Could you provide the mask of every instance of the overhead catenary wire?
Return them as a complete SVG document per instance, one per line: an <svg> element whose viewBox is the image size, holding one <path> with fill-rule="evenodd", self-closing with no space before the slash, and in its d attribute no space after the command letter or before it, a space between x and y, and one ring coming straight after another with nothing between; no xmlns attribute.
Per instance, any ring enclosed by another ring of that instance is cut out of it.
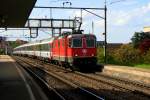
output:
<svg viewBox="0 0 150 100"><path fill-rule="evenodd" d="M115 1L111 1L113 2L109 3L110 5L116 3L123 2L124 1L128 1L126 0L119 0Z"/></svg>

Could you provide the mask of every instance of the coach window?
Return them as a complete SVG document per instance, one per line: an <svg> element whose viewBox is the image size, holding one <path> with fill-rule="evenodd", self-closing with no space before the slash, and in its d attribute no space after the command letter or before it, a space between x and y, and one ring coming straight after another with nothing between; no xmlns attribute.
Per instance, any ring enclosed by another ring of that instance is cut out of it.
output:
<svg viewBox="0 0 150 100"><path fill-rule="evenodd" d="M32 51L32 46L29 46L29 50Z"/></svg>
<svg viewBox="0 0 150 100"><path fill-rule="evenodd" d="M35 51L38 51L38 45L35 45Z"/></svg>
<svg viewBox="0 0 150 100"><path fill-rule="evenodd" d="M25 52L26 51L26 47L24 47Z"/></svg>
<svg viewBox="0 0 150 100"><path fill-rule="evenodd" d="M49 44L46 44L46 51L49 51L50 47Z"/></svg>
<svg viewBox="0 0 150 100"><path fill-rule="evenodd" d="M49 51L49 44L42 44L41 46L41 50L44 51Z"/></svg>
<svg viewBox="0 0 150 100"><path fill-rule="evenodd" d="M29 52L29 47L27 45L27 49Z"/></svg>
<svg viewBox="0 0 150 100"><path fill-rule="evenodd" d="M44 44L41 44L41 51L44 51Z"/></svg>
<svg viewBox="0 0 150 100"><path fill-rule="evenodd" d="M29 46L29 50L31 51L32 50L32 46Z"/></svg>
<svg viewBox="0 0 150 100"><path fill-rule="evenodd" d="M36 45L37 52L38 51L40 50L40 46L38 45Z"/></svg>
<svg viewBox="0 0 150 100"><path fill-rule="evenodd" d="M49 49L51 52L51 44L49 44Z"/></svg>
<svg viewBox="0 0 150 100"><path fill-rule="evenodd" d="M30 46L28 46L28 51L30 51Z"/></svg>
<svg viewBox="0 0 150 100"><path fill-rule="evenodd" d="M40 43L40 49L42 52L42 45Z"/></svg>
<svg viewBox="0 0 150 100"><path fill-rule="evenodd" d="M33 46L33 47L34 52L35 51L37 50L36 45Z"/></svg>
<svg viewBox="0 0 150 100"><path fill-rule="evenodd" d="M30 51L30 47L28 45L27 49L28 47L28 51Z"/></svg>
<svg viewBox="0 0 150 100"><path fill-rule="evenodd" d="M38 48L39 46L39 51L41 51L41 45L39 43Z"/></svg>
<svg viewBox="0 0 150 100"><path fill-rule="evenodd" d="M35 50L38 51L38 45L35 45Z"/></svg>
<svg viewBox="0 0 150 100"><path fill-rule="evenodd" d="M31 51L31 46L29 46L29 51Z"/></svg>
<svg viewBox="0 0 150 100"><path fill-rule="evenodd" d="M31 46L28 46L29 52L31 50Z"/></svg>
<svg viewBox="0 0 150 100"><path fill-rule="evenodd" d="M35 46L33 44L32 49L33 50L34 50Z"/></svg>

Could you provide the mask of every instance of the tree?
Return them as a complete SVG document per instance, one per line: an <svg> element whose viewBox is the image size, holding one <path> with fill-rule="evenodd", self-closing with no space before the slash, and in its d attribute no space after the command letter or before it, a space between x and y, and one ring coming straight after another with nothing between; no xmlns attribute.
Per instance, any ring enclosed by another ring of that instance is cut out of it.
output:
<svg viewBox="0 0 150 100"><path fill-rule="evenodd" d="M150 64L150 48L143 57L143 62L146 64Z"/></svg>
<svg viewBox="0 0 150 100"><path fill-rule="evenodd" d="M144 40L140 43L139 48L142 54L147 52L150 48L150 39L146 39Z"/></svg>
<svg viewBox="0 0 150 100"><path fill-rule="evenodd" d="M133 48L139 48L139 46L141 43L142 42L147 39L150 39L150 32L135 32L134 36L131 38L133 46L135 47Z"/></svg>

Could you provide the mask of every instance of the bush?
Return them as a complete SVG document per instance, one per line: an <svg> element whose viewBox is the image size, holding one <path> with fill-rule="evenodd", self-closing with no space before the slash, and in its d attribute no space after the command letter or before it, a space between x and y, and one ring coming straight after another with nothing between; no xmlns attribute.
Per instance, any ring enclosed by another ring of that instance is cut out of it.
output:
<svg viewBox="0 0 150 100"><path fill-rule="evenodd" d="M128 45L123 45L115 52L114 56L115 62L116 60L119 64L124 65L133 65L138 63L141 62L140 59L140 54L139 56L140 52L138 49L134 49L132 45L130 44L126 44Z"/></svg>
<svg viewBox="0 0 150 100"><path fill-rule="evenodd" d="M143 57L143 63L146 64L150 64L150 48Z"/></svg>
<svg viewBox="0 0 150 100"><path fill-rule="evenodd" d="M135 49L132 44L125 44L127 45L122 45L120 48L109 51L107 51L107 63L110 64L125 65L134 66L132 65L141 64L150 64L150 49L143 55L142 56L139 49ZM105 59L104 56L104 52L103 48L99 48L98 47L97 52L98 63L102 64L105 63L104 60Z"/></svg>
<svg viewBox="0 0 150 100"><path fill-rule="evenodd" d="M97 51L97 55L98 63L103 64L104 62L104 52L103 48L98 48Z"/></svg>
<svg viewBox="0 0 150 100"><path fill-rule="evenodd" d="M104 50L103 48L99 48L98 47L97 52L98 63L102 64L105 63ZM114 55L114 52L113 51L109 52L111 51L107 51L107 63L110 64L117 64L117 61L115 61L113 53Z"/></svg>
<svg viewBox="0 0 150 100"><path fill-rule="evenodd" d="M0 53L1 55L4 54L5 54L5 53L4 49L0 49Z"/></svg>

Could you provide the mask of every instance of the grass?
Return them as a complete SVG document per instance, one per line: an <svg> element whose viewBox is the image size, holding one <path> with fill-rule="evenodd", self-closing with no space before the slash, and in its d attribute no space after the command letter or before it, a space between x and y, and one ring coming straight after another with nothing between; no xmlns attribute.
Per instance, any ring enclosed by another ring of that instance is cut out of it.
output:
<svg viewBox="0 0 150 100"><path fill-rule="evenodd" d="M134 65L134 67L142 68L146 69L150 69L150 64L140 64L138 65Z"/></svg>

